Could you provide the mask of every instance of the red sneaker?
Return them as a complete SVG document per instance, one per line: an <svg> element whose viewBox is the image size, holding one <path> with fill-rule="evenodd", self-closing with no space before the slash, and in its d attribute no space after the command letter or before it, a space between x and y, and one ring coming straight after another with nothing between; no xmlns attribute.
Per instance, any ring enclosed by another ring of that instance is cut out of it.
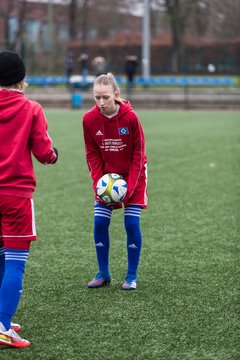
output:
<svg viewBox="0 0 240 360"><path fill-rule="evenodd" d="M22 329L21 325L20 325L16 323L11 322L11 329L15 331L16 332L22 331L20 330Z"/></svg>
<svg viewBox="0 0 240 360"><path fill-rule="evenodd" d="M88 287L91 288L99 288L110 284L111 280L110 274L108 273L104 274L100 272L99 272L93 280L88 283Z"/></svg>
<svg viewBox="0 0 240 360"><path fill-rule="evenodd" d="M30 342L26 340L21 338L16 332L10 328L7 332L6 330L2 324L1 322L0 325L0 345L5 345L11 347L20 348L24 348L30 346Z"/></svg>
<svg viewBox="0 0 240 360"><path fill-rule="evenodd" d="M132 278L126 278L125 282L122 285L122 289L125 290L136 290L137 286L137 280L136 278L130 279Z"/></svg>

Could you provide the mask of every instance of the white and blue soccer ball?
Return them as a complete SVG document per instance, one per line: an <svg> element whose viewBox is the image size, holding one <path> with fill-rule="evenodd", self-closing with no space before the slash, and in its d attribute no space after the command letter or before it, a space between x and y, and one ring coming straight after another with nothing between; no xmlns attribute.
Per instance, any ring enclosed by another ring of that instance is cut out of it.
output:
<svg viewBox="0 0 240 360"><path fill-rule="evenodd" d="M128 186L126 182L121 175L119 175L115 173L110 173L103 175L98 181L96 190L97 192L97 196L104 202L108 204L114 204L119 203L123 201L125 196L126 196Z"/></svg>

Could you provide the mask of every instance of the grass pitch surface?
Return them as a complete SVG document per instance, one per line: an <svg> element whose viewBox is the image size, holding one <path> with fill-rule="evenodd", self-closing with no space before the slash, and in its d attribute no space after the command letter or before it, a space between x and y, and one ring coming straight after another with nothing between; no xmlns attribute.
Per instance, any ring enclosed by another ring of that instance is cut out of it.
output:
<svg viewBox="0 0 240 360"><path fill-rule="evenodd" d="M85 161L81 124L82 111L46 111L49 122L49 131L59 152L59 163L55 166L42 166L36 163L38 183L35 200L38 241L33 244L24 279L24 291L19 309L14 320L23 324L22 336L32 341L31 347L23 350L0 348L1 359L88 360L235 360L239 359L239 227L240 174L239 153L240 114L235 112L138 111L145 131L149 163L149 209L143 211L141 220L143 243L139 274L139 283L137 291L125 292L121 290L127 264L122 210L115 211L112 218L111 231L111 251L110 258L112 286L98 290L88 289L86 284L97 272L93 234L93 196L90 179Z"/></svg>

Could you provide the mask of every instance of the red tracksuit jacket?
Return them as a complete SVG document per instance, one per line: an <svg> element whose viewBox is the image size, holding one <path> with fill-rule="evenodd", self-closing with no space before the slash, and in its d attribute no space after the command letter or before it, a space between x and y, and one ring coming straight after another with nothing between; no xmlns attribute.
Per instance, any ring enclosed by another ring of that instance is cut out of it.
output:
<svg viewBox="0 0 240 360"><path fill-rule="evenodd" d="M146 163L147 161L145 149L145 141L142 127L137 115L133 110L130 103L126 101L120 103L120 108L118 114L111 118L106 117L100 113L99 108L95 106L83 115L83 130L87 162L93 183L93 190L96 191L97 182L103 174L112 172L122 175L128 183L128 189L127 198L129 199L143 177L145 178Z"/></svg>
<svg viewBox="0 0 240 360"><path fill-rule="evenodd" d="M38 161L44 164L53 163L56 159L56 155L52 147L52 141L48 134L47 129L48 125L41 106L36 102L29 100L21 93L5 90L0 90L0 194L27 197L31 197L36 185L36 177L35 177L31 153L35 156Z"/></svg>

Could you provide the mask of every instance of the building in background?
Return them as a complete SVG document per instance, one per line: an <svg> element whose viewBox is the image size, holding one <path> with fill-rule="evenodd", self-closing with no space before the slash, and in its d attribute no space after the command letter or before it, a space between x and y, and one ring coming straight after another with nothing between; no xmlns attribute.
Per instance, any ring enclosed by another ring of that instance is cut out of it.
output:
<svg viewBox="0 0 240 360"><path fill-rule="evenodd" d="M124 73L124 67L125 59L128 54L135 54L140 60L142 56L142 18L140 13L131 12L127 6L130 2L126 0L126 9L123 5L125 1L121 1L122 7L119 6L119 1L94 0L82 1L54 0L50 1L24 0L1 0L0 17L0 51L7 48L17 51L24 57L28 70L32 74L64 74L64 59L68 49L72 52L75 63L74 69L78 69L77 62L80 53L87 52L89 59L89 73L95 73L91 62L95 57L102 56L106 61L106 71L110 70L117 74ZM229 26L224 26L227 20L221 15L224 9L220 9L208 19L204 5L208 1L201 1L201 8L195 9L186 28L182 50L182 62L178 72L191 73L207 73L209 64L213 64L217 73L238 73L240 60L240 34L233 29L233 17L229 15L230 21ZM172 64L174 42L170 24L166 9L151 9L151 69L153 74L165 74L174 72ZM228 7L234 7L239 1L228 0ZM141 75L141 60L137 71ZM224 28L227 33L225 38L222 34Z"/></svg>

